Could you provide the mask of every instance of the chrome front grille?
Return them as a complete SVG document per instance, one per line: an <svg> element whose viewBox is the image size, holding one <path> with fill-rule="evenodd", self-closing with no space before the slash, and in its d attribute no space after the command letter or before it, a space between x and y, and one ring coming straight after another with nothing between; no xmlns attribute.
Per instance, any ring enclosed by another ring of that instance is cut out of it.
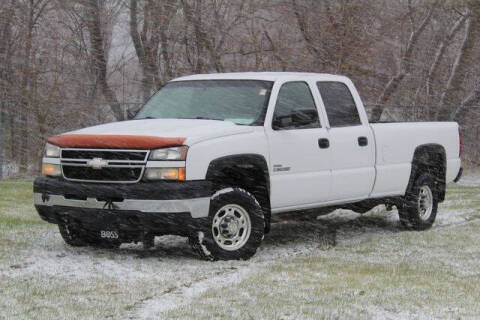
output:
<svg viewBox="0 0 480 320"><path fill-rule="evenodd" d="M149 150L128 150L106 149L72 149L62 149L61 156L62 173L64 178L71 181L109 183L134 183L141 180L149 154Z"/></svg>
<svg viewBox="0 0 480 320"><path fill-rule="evenodd" d="M147 151L141 151L133 150L135 151L113 150L93 150L71 149L62 149L62 160L81 160L99 158L106 160L140 161L144 162L146 159Z"/></svg>

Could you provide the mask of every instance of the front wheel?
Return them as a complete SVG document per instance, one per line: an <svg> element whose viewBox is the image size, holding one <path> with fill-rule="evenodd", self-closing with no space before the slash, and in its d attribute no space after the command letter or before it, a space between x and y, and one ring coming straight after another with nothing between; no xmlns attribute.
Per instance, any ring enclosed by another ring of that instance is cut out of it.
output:
<svg viewBox="0 0 480 320"><path fill-rule="evenodd" d="M405 196L403 204L398 210L401 223L406 227L416 230L425 230L431 227L435 221L438 207L438 190L435 178L430 174L426 173L420 175L415 181L410 191Z"/></svg>
<svg viewBox="0 0 480 320"><path fill-rule="evenodd" d="M86 236L80 229L66 222L63 222L58 224L59 230L61 235L63 239L67 244L71 246L78 247L87 246L88 244L88 240L87 242Z"/></svg>
<svg viewBox="0 0 480 320"><path fill-rule="evenodd" d="M193 249L203 258L209 260L223 260L248 259L255 254L263 239L265 227L265 222L263 212L261 206L253 195L242 189L238 188L228 188L216 193L211 200L210 207L210 214L204 227L190 236L189 241Z"/></svg>

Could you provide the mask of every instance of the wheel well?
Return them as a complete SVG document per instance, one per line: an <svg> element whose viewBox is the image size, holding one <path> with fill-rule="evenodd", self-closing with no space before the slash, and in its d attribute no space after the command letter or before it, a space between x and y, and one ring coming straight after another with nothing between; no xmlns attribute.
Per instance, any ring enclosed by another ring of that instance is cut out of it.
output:
<svg viewBox="0 0 480 320"><path fill-rule="evenodd" d="M446 181L446 154L443 146L435 144L430 144L426 145L423 145L416 148L412 161L412 168L408 186L407 188L407 192L411 189L414 182L421 174L426 172L431 174L436 178L436 182L438 186L438 194L440 202L444 201L445 197Z"/></svg>
<svg viewBox="0 0 480 320"><path fill-rule="evenodd" d="M263 156L255 154L244 154L228 156L216 159L211 162L207 171L206 179L213 182L214 191L226 187L238 187L244 189L254 195L262 208L265 217L266 231L269 232L271 214L270 197L270 182L267 162Z"/></svg>

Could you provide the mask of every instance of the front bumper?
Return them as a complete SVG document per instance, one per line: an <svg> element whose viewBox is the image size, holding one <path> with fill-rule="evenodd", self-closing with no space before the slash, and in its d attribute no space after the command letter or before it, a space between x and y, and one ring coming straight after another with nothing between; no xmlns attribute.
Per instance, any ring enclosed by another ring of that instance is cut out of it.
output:
<svg viewBox="0 0 480 320"><path fill-rule="evenodd" d="M77 183L55 178L37 178L34 183L34 202L39 215L45 220L52 223L68 220L73 220L89 229L96 229L110 226L117 229L128 230L153 230L176 234L183 234L184 229L195 228L204 218L208 217L211 192L211 183L207 181L197 181L175 182L164 181L154 182L141 182L134 184L115 184Z"/></svg>

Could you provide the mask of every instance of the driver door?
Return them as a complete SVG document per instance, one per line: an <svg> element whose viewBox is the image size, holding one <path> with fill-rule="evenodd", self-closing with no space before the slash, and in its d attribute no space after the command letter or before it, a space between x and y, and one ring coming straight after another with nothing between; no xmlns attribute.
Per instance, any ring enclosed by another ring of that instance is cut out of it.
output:
<svg viewBox="0 0 480 320"><path fill-rule="evenodd" d="M280 87L273 115L271 127L266 126L270 157L271 197L272 209L278 211L307 207L311 205L320 203L329 199L331 181L330 160L329 133L320 123L319 115L310 85L305 82L287 82Z"/></svg>

